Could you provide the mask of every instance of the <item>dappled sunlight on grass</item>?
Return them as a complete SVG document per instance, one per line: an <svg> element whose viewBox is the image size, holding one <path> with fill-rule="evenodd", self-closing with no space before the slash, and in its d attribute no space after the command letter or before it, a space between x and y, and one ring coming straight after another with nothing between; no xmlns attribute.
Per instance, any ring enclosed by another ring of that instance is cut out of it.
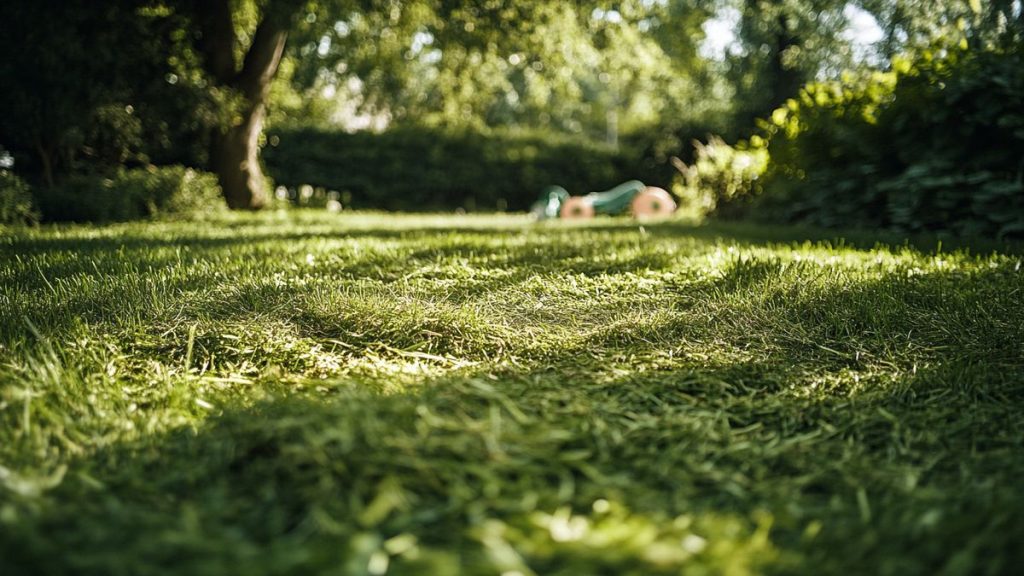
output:
<svg viewBox="0 0 1024 576"><path fill-rule="evenodd" d="M922 251L897 243L868 248L830 241L813 243L769 229L634 223L612 219L571 227L532 225L520 217L317 216L301 212L289 216L233 214L199 227L178 223L27 230L0 239L0 352L0 568L32 565L44 573L157 573L171 558L191 574L328 572L342 565L350 573L689 573L1003 572L1019 562L1024 510L1016 485L1023 471L1024 271L1013 252Z"/></svg>

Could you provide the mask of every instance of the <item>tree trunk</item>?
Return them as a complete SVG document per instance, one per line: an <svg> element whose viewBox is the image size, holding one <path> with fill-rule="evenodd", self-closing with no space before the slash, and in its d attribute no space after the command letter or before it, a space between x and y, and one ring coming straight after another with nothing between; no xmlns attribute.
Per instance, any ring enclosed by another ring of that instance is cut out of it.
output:
<svg viewBox="0 0 1024 576"><path fill-rule="evenodd" d="M258 27L240 73L234 80L234 87L241 92L246 101L240 122L212 137L210 160L218 178L229 207L233 209L260 209L268 202L268 187L262 171L259 159L259 138L262 132L270 86L279 65L287 37L287 30L267 19Z"/></svg>
<svg viewBox="0 0 1024 576"><path fill-rule="evenodd" d="M259 146L258 141L263 126L264 106L260 104L252 108L239 124L213 134L211 141L210 160L211 168L217 176L228 206L233 209L260 209L266 204L268 197L266 180L262 172L258 155Z"/></svg>
<svg viewBox="0 0 1024 576"><path fill-rule="evenodd" d="M291 17L302 4L298 2L280 2L274 5L274 10L265 13L254 34L240 70L236 72L234 49L236 39L229 0L201 1L197 22L202 33L199 48L203 51L207 68L216 83L243 96L243 105L233 124L224 129L216 130L211 139L210 162L212 170L216 173L227 203L233 209L260 209L268 202L268 187L259 162L259 138L262 132L270 86L280 64L286 42Z"/></svg>

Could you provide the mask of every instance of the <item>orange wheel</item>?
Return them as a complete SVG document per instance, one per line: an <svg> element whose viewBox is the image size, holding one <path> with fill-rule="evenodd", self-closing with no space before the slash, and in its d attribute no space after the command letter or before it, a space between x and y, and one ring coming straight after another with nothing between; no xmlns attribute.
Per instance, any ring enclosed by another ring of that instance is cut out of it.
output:
<svg viewBox="0 0 1024 576"><path fill-rule="evenodd" d="M677 206L669 193L662 188L654 187L648 187L636 195L631 204L631 209L632 213L635 218L643 219L665 217L670 215L676 210Z"/></svg>
<svg viewBox="0 0 1024 576"><path fill-rule="evenodd" d="M568 220L589 219L594 217L595 212L593 205L581 196L572 196L563 202L559 214L560 218Z"/></svg>

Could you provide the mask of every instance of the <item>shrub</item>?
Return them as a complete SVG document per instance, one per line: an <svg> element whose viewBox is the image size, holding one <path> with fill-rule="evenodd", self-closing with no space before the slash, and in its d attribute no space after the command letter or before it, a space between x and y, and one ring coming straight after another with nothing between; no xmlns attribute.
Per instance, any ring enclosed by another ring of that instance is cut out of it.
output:
<svg viewBox="0 0 1024 576"><path fill-rule="evenodd" d="M754 146L731 146L719 137L711 136L706 144L697 141L693 142L695 153L694 159L689 165L678 158L671 159L680 173L673 185L673 191L680 199L680 211L699 218L710 214L728 211L728 206L747 201L758 194L760 189L759 177L764 173L768 159L766 151L758 147L759 137L753 142Z"/></svg>
<svg viewBox="0 0 1024 576"><path fill-rule="evenodd" d="M38 191L37 197L45 219L52 221L74 221L81 222L122 221L162 217L194 217L226 209L215 175L180 166L150 167L136 169L122 169L110 178L82 175L70 176L53 188Z"/></svg>
<svg viewBox="0 0 1024 576"><path fill-rule="evenodd" d="M221 191L215 175L180 166L164 167L121 171L113 181L113 188L126 197L133 198L135 206L144 205L143 217L193 217L212 211L224 211L226 207Z"/></svg>
<svg viewBox="0 0 1024 576"><path fill-rule="evenodd" d="M271 145L263 150L268 169L277 183L293 189L306 185L340 192L345 204L355 207L418 211L461 208L526 210L546 186L558 183L576 194L606 189L628 179L641 178L653 184L666 185L644 173L641 161L628 150L617 151L603 144L536 132L497 131L490 133L467 131L456 132L422 128L406 127L379 134L364 132L354 133L308 128L279 130L270 134Z"/></svg>
<svg viewBox="0 0 1024 576"><path fill-rule="evenodd" d="M8 170L0 169L0 225L21 224L32 224L38 222L38 214L34 207L29 186L19 177Z"/></svg>
<svg viewBox="0 0 1024 576"><path fill-rule="evenodd" d="M896 79L895 74L875 72L864 76L847 75L840 82L814 83L803 88L798 98L777 109L763 125L770 159L764 180L765 194L757 204L756 216L787 221L798 221L824 227L881 227L887 224L884 218L884 200L873 185L873 179L891 157L885 135L878 125L878 112L891 98Z"/></svg>
<svg viewBox="0 0 1024 576"><path fill-rule="evenodd" d="M928 53L914 63L896 60L892 72L845 78L840 82L811 84L763 124L771 160L765 179L765 193L757 204L756 215L826 226L883 227L909 232L942 231L956 234L1000 237L1024 236L1024 86L1024 46L1018 40L989 49L949 48Z"/></svg>

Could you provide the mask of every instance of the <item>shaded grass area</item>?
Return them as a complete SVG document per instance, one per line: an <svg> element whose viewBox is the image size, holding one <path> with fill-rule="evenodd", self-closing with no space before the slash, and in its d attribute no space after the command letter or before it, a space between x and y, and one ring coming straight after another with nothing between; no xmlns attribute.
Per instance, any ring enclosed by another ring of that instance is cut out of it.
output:
<svg viewBox="0 0 1024 576"><path fill-rule="evenodd" d="M1024 563L1024 499L1018 486L1024 469L1024 274L1015 251L939 251L901 243L871 245L868 238L806 241L802 232L738 226L700 227L607 220L580 226L534 225L515 217L327 216L232 215L212 223L47 228L6 234L0 244L0 574L587 574L768 573L1001 574Z"/></svg>

